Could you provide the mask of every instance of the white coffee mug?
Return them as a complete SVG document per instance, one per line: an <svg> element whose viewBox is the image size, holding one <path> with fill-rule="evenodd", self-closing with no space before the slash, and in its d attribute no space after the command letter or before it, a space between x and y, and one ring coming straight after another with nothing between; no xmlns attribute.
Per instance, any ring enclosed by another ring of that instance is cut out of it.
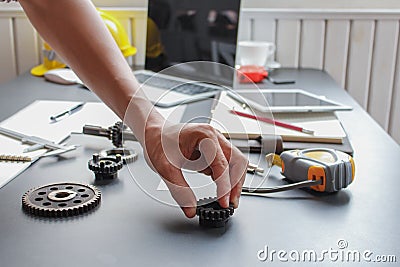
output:
<svg viewBox="0 0 400 267"><path fill-rule="evenodd" d="M248 65L265 66L268 61L272 61L273 57L272 57L275 52L276 48L275 44L271 42L246 41L245 41L240 41L239 44L238 55L239 53L239 61L240 65Z"/></svg>

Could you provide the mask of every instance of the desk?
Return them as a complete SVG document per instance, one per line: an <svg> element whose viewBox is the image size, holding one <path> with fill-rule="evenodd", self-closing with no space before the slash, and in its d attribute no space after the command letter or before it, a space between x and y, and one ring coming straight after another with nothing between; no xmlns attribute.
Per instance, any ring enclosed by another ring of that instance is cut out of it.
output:
<svg viewBox="0 0 400 267"><path fill-rule="evenodd" d="M280 256L287 259L286 266L303 266L309 263L308 256L295 263L288 257L312 250L320 257L324 250L336 250L340 253L332 255L332 261L326 253L322 265L344 265L339 258L339 263L334 261L339 254L350 250L364 253L367 249L374 254L366 254L372 259L378 255L395 255L399 263L400 231L399 178L400 148L325 72L314 70L288 70L279 70L279 75L287 75L298 82L291 87L302 88L354 107L354 111L337 113L353 145L356 164L356 179L348 189L329 195L317 195L300 190L261 197L242 196L239 208L228 224L226 231L199 228L197 219L187 220L179 209L166 206L155 201L142 192L129 176L126 169L121 171L120 178L113 184L101 187L103 198L100 208L86 215L66 219L50 220L28 216L21 211L21 197L24 192L33 187L49 183L66 181L93 182L93 174L86 168L86 163L94 151L110 147L110 142L101 138L73 135L71 142L80 142L84 145L75 152L76 158L61 160L54 158L41 159L11 182L0 191L0 265L5 267L24 266L264 266L274 266L282 263L276 253L265 261L259 261L257 254L267 246L269 252L282 250L288 253ZM91 93L73 86L61 86L50 84L26 74L11 82L0 86L0 120L4 119L36 99L97 100ZM131 166L135 175L154 177L140 153L139 160ZM348 245L346 249L339 249L337 242L342 239ZM193 111L201 102L191 106ZM266 82L262 87L273 87Z"/></svg>

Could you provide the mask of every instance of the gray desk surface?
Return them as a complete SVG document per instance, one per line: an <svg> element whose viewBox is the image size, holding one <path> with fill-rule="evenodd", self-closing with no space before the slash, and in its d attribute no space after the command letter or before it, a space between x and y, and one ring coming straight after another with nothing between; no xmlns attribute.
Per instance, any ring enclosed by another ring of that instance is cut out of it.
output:
<svg viewBox="0 0 400 267"><path fill-rule="evenodd" d="M208 266L274 266L281 262L276 255L262 263L257 257L258 251L268 246L269 251L285 250L286 266L301 266L309 264L307 260L294 263L289 257L289 252L294 257L305 250L313 250L320 256L326 250L339 251L339 254L325 254L325 260L317 265L350 265L355 263L342 262L340 256L349 250L362 252L369 250L371 259L378 255L395 255L400 262L400 231L399 178L400 148L326 73L314 70L282 70L277 74L296 79L297 83L290 87L303 88L355 107L352 112L337 113L346 129L355 151L356 181L347 189L333 195L319 195L300 190L263 197L242 196L240 206L224 231L218 230L205 230L198 227L197 219L187 220L179 209L166 206L155 201L142 192L124 169L115 183L101 187L103 198L100 208L89 214L69 219L50 220L31 217L21 212L21 195L30 188L52 182L75 181L93 184L93 175L87 170L86 163L92 153L100 149L111 147L110 143L100 138L73 135L70 142L80 142L83 146L64 160L53 158L41 159L11 182L0 191L0 266ZM15 80L0 86L0 121L36 99L75 100L98 100L90 92L73 86L57 86L25 74ZM156 177L145 164L141 154L138 161L132 165L134 175L152 178ZM341 238L349 244L346 249L339 249L337 243ZM357 265L366 266L362 259ZM261 87L272 87L267 82Z"/></svg>

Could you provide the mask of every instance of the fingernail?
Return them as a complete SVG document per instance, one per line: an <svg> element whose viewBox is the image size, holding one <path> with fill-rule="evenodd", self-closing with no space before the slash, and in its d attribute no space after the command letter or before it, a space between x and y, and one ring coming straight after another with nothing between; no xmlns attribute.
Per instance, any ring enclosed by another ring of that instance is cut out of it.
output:
<svg viewBox="0 0 400 267"><path fill-rule="evenodd" d="M239 197L234 197L232 201L232 203L235 209L238 208L239 204Z"/></svg>
<svg viewBox="0 0 400 267"><path fill-rule="evenodd" d="M229 195L225 195L222 199L223 201L223 208L228 208L229 206L230 197Z"/></svg>
<svg viewBox="0 0 400 267"><path fill-rule="evenodd" d="M193 218L196 214L196 208L190 207L182 207L182 211L184 212L185 216L189 218Z"/></svg>

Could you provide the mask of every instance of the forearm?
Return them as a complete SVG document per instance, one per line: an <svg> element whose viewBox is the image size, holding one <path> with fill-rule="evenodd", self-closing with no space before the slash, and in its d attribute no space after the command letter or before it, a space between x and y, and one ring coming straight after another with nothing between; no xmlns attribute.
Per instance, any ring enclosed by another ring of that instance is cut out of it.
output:
<svg viewBox="0 0 400 267"><path fill-rule="evenodd" d="M129 125L143 144L143 131L146 123L160 123L163 119L161 115L156 112L141 90L130 68L115 42L92 4L89 0L20 0L21 4L32 23L40 34L89 87L93 91L123 120L128 104L130 110L136 112L129 120Z"/></svg>

